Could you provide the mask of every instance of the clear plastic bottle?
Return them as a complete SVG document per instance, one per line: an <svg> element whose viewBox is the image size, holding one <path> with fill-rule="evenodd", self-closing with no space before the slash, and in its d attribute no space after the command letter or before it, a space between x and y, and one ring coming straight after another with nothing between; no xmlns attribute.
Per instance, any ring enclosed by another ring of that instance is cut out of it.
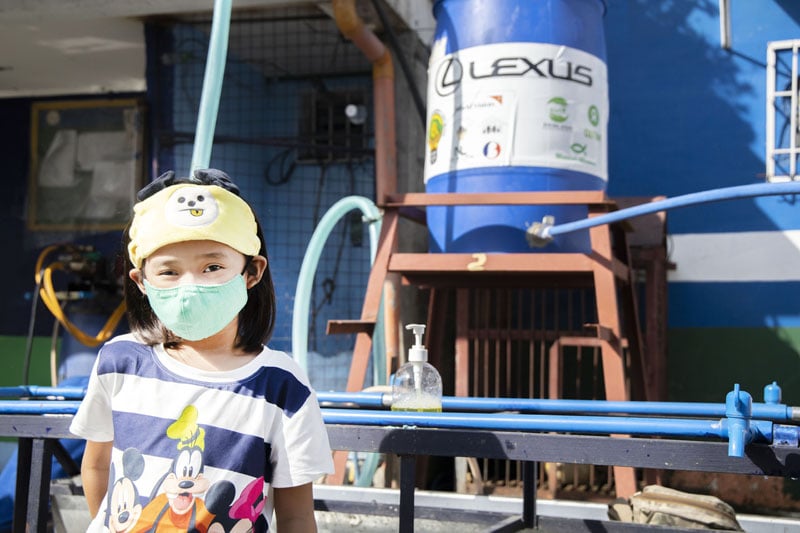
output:
<svg viewBox="0 0 800 533"><path fill-rule="evenodd" d="M440 374L432 365L427 362L427 350L421 341L425 330L425 324L410 324L405 328L412 330L415 337L415 343L408 351L408 362L399 368L395 375L392 387L392 404L391 408L393 411L442 412L442 382Z"/></svg>

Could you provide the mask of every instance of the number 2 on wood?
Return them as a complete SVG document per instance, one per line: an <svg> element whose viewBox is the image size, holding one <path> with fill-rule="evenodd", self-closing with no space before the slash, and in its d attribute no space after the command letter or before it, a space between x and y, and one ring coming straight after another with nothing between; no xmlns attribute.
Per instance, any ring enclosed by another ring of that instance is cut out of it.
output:
<svg viewBox="0 0 800 533"><path fill-rule="evenodd" d="M473 253L472 256L475 260L467 265L467 271L483 271L487 258L485 253Z"/></svg>

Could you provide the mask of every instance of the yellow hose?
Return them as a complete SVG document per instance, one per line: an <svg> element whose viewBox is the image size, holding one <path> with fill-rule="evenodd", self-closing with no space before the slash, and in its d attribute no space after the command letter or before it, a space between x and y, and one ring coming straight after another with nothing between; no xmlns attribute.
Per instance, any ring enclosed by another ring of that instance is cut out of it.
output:
<svg viewBox="0 0 800 533"><path fill-rule="evenodd" d="M52 245L45 248L38 256L35 268L35 281L37 286L39 286L41 282L41 273L45 258L53 251L61 247L57 245Z"/></svg>
<svg viewBox="0 0 800 533"><path fill-rule="evenodd" d="M42 271L43 258L55 247L50 247L43 251L37 263L36 276L37 285L40 285L40 297L50 311L69 333L73 335L78 341L89 347L95 347L109 339L127 310L123 300L114 310L101 330L94 336L85 333L72 323L65 314L57 297L52 283L52 273L54 269L64 270L64 264L55 261Z"/></svg>

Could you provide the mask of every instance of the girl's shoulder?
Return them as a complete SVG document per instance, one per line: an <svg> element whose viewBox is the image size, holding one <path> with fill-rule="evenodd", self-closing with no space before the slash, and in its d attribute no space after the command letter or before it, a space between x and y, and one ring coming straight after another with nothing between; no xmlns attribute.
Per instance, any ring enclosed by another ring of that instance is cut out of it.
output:
<svg viewBox="0 0 800 533"><path fill-rule="evenodd" d="M153 348L141 342L133 334L129 333L114 337L105 343L98 352L98 360L97 367L100 374L113 372L122 373L131 373L132 370L139 368L144 360L148 360L152 358Z"/></svg>
<svg viewBox="0 0 800 533"><path fill-rule="evenodd" d="M101 348L98 353L99 356L104 356L108 357L109 354L119 354L124 352L129 353L137 353L152 352L152 347L142 342L132 333L125 333L114 337L107 341Z"/></svg>
<svg viewBox="0 0 800 533"><path fill-rule="evenodd" d="M103 346L104 347L110 346L116 343L120 342L124 343L128 342L129 343L143 344L133 333L127 332L129 333L125 333L117 335L108 340Z"/></svg>
<svg viewBox="0 0 800 533"><path fill-rule="evenodd" d="M260 368L248 381L253 393L257 396L262 397L269 403L278 406L290 417L301 408L309 397L313 395L313 389L306 374L295 360L285 352L265 348L257 358Z"/></svg>
<svg viewBox="0 0 800 533"><path fill-rule="evenodd" d="M291 374L302 381L307 383L308 380L305 372L294 358L286 352L269 348L265 346L257 358L260 362L261 366L265 367L276 368Z"/></svg>

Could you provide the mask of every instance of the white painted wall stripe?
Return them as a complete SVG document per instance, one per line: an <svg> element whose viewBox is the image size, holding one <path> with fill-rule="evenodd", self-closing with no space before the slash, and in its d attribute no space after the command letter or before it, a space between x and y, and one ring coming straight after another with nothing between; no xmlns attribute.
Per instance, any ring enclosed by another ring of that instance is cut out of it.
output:
<svg viewBox="0 0 800 533"><path fill-rule="evenodd" d="M677 234L669 236L669 259L676 264L676 270L669 272L669 281L678 282L749 282L766 281L771 282L800 281L800 230L781 231L766 231L727 233Z"/></svg>

